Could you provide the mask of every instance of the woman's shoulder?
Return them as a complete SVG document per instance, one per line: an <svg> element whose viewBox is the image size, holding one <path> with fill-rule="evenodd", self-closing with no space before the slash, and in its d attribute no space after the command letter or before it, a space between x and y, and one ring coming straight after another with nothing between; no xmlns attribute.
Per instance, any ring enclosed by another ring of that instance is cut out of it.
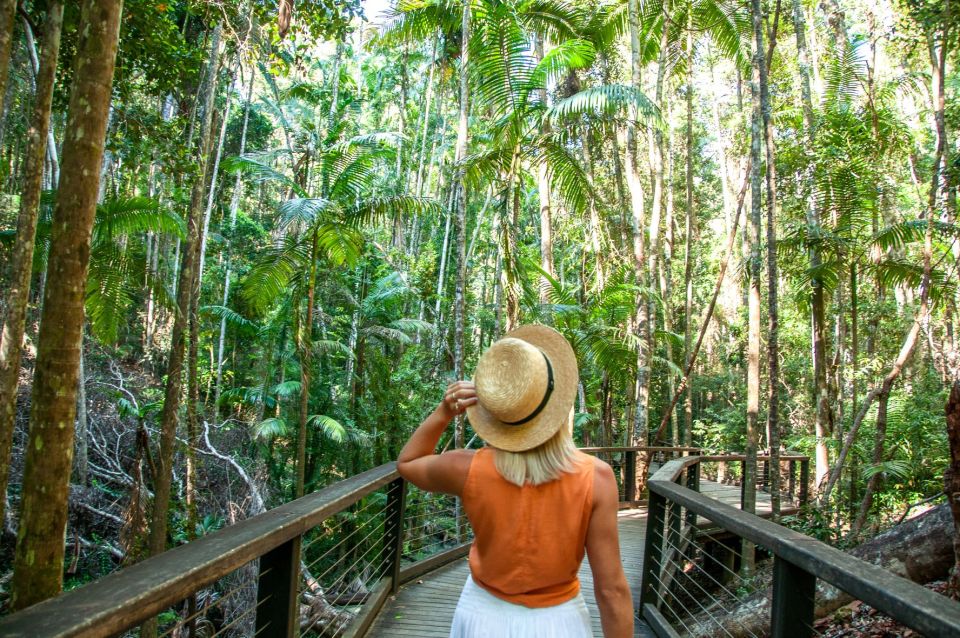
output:
<svg viewBox="0 0 960 638"><path fill-rule="evenodd" d="M578 450L576 458L577 465L578 465L586 469L593 470L597 472L608 472L612 474L612 469L609 464L597 457Z"/></svg>

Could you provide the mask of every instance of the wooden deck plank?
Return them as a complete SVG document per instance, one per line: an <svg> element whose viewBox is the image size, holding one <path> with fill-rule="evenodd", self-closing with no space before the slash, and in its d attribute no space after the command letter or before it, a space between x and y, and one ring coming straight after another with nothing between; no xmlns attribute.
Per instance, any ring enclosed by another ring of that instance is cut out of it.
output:
<svg viewBox="0 0 960 638"><path fill-rule="evenodd" d="M374 637L399 637L446 638L449 634L449 629L460 593L468 574L467 558L463 558L402 587L396 596L388 600L367 636ZM622 558L627 576L635 596L639 592L643 545L646 522L645 510L625 510L620 513L619 522ZM599 615L593 590L593 581L588 562L586 559L579 570L583 595L591 614L591 620L594 636L602 637Z"/></svg>
<svg viewBox="0 0 960 638"><path fill-rule="evenodd" d="M462 558L429 573L403 586L395 596L388 599L367 635L373 638L447 638L454 611L468 574L467 558ZM646 508L620 511L618 517L622 562L636 601L639 593L646 526ZM602 637L599 614L593 590L593 580L588 561L584 560L579 573L583 595L591 615L591 624L595 637ZM740 507L740 486L701 480L701 493L736 507ZM770 494L757 492L757 515L770 516ZM638 625L636 636L644 637L653 635L647 627ZM710 522L700 518L697 523L710 527Z"/></svg>

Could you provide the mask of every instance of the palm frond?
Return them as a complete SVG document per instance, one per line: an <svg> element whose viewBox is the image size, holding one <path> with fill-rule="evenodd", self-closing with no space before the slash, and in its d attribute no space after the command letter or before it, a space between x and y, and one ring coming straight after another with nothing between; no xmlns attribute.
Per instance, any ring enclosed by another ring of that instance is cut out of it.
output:
<svg viewBox="0 0 960 638"><path fill-rule="evenodd" d="M242 286L241 295L258 311L264 311L269 304L286 292L288 284L293 277L304 268L309 266L310 249L295 237L289 236L278 246L267 249L250 270Z"/></svg>
<svg viewBox="0 0 960 638"><path fill-rule="evenodd" d="M288 428L286 423L282 418L276 417L265 419L254 426L253 433L253 438L262 440L269 441L279 437L285 437L288 433Z"/></svg>
<svg viewBox="0 0 960 638"><path fill-rule="evenodd" d="M124 198L110 198L98 205L91 242L95 244L121 236L144 232L151 232L167 234L183 239L186 233L185 223L181 217L155 200L144 197L126 197Z"/></svg>
<svg viewBox="0 0 960 638"><path fill-rule="evenodd" d="M278 207L278 211L280 218L280 227L288 232L299 233L303 232L315 222L317 218L331 206L331 202L327 199L303 197L290 199L282 202Z"/></svg>
<svg viewBox="0 0 960 638"><path fill-rule="evenodd" d="M880 250L885 252L892 249L900 249L911 243L923 241L928 225L928 220L922 219L917 219L899 222L886 227L880 230L870 239L870 243ZM933 231L944 238L960 240L960 225L938 220L933 220Z"/></svg>
<svg viewBox="0 0 960 638"><path fill-rule="evenodd" d="M391 219L397 216L411 216L416 215L425 216L442 214L442 208L438 202L432 198L408 196L385 196L368 198L347 209L344 216L348 224L355 226Z"/></svg>
<svg viewBox="0 0 960 638"><path fill-rule="evenodd" d="M221 164L227 172L234 174L238 173L251 179L256 182L276 182L296 193L300 197L305 198L310 197L308 193L294 181L280 171L249 155L226 158Z"/></svg>
<svg viewBox="0 0 960 638"><path fill-rule="evenodd" d="M219 305L209 305L199 308L198 312L203 315L214 317L218 319L224 320L230 325L248 331L256 331L258 327L257 324L247 319L235 311L225 306Z"/></svg>
<svg viewBox="0 0 960 638"><path fill-rule="evenodd" d="M565 121L586 116L627 118L636 113L637 120L649 126L661 127L664 125L659 108L641 91L635 87L619 84L608 84L585 89L567 98L558 101L545 111L544 116L554 124L560 124Z"/></svg>
<svg viewBox="0 0 960 638"><path fill-rule="evenodd" d="M592 185L586 172L570 151L562 146L548 141L542 147L543 160L546 161L549 180L552 188L556 191L572 210L581 213L588 209L589 201L596 196Z"/></svg>
<svg viewBox="0 0 960 638"><path fill-rule="evenodd" d="M315 428L326 438L336 443L342 443L346 434L346 430L342 424L332 417L325 415L318 414L309 416L307 422L308 426Z"/></svg>
<svg viewBox="0 0 960 638"><path fill-rule="evenodd" d="M527 91L540 88L545 88L551 83L565 76L572 71L589 67L597 56L593 45L589 41L581 39L571 39L563 42L544 54L543 58L538 62L532 71L526 87Z"/></svg>

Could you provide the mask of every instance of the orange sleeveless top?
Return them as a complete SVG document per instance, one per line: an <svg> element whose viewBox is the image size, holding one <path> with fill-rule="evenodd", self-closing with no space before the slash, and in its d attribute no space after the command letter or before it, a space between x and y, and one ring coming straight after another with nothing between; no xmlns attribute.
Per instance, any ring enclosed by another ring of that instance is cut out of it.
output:
<svg viewBox="0 0 960 638"><path fill-rule="evenodd" d="M594 474L594 460L586 455L577 454L574 473L563 473L560 478L540 485L519 487L505 480L495 468L493 449L484 448L477 451L472 460L462 495L463 505L475 533L475 538L469 554L469 564L473 580L493 595L509 602L535 608L558 605L575 597L581 591L577 574L585 552L585 541L592 509Z"/></svg>

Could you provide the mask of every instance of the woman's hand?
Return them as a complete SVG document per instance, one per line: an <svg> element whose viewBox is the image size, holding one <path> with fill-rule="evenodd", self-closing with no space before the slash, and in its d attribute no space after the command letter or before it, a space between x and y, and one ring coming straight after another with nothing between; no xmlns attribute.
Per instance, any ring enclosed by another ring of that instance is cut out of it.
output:
<svg viewBox="0 0 960 638"><path fill-rule="evenodd" d="M475 384L471 381L458 381L448 385L441 405L451 418L463 414L466 408L478 402Z"/></svg>
<svg viewBox="0 0 960 638"><path fill-rule="evenodd" d="M446 493L461 496L474 451L461 449L435 454L435 449L441 435L449 426L453 418L463 413L467 407L477 402L476 388L471 381L459 381L449 385L440 404L420 425L402 449L398 458L397 467L401 476L426 491Z"/></svg>

